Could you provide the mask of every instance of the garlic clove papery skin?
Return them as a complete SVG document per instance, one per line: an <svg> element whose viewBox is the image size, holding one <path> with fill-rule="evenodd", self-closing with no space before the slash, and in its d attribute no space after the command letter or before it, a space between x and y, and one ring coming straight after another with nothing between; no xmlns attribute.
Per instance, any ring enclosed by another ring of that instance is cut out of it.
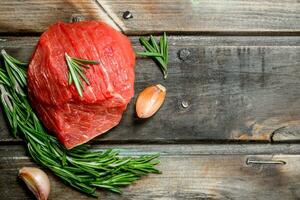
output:
<svg viewBox="0 0 300 200"><path fill-rule="evenodd" d="M160 84L150 86L144 89L138 96L136 103L136 112L138 117L141 118L148 118L154 115L159 109L162 105L165 99L166 93L166 88Z"/></svg>
<svg viewBox="0 0 300 200"><path fill-rule="evenodd" d="M47 200L50 192L50 182L48 177L46 173L40 169L39 168L31 167L24 167L19 170L19 176L25 183L30 190L31 190L38 200Z"/></svg>

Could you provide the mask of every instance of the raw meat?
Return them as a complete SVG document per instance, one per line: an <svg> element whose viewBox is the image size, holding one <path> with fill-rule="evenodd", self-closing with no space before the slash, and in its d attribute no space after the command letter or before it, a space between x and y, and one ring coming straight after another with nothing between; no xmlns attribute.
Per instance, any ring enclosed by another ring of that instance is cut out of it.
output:
<svg viewBox="0 0 300 200"><path fill-rule="evenodd" d="M69 149L84 143L116 126L120 121L123 113L134 94L134 75L135 55L129 39L125 36L104 23L93 21L83 21L85 22L67 23L59 22L51 26L41 36L29 66L28 75L28 82L29 94L32 104L46 128L55 133L64 146ZM68 85L68 69L65 58L65 53L75 58L100 61L99 65L88 65L91 67L85 70L88 79L91 85L87 85L83 80L84 88L82 98L78 93L74 84Z"/></svg>

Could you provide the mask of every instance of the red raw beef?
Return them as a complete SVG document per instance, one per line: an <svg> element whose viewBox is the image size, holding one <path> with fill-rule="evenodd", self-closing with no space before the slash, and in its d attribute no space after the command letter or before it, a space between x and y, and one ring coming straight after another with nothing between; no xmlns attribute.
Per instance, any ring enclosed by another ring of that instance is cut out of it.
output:
<svg viewBox="0 0 300 200"><path fill-rule="evenodd" d="M41 36L29 66L28 75L28 82L29 94L32 104L46 128L55 133L59 140L69 149L84 143L116 126L120 121L123 113L134 94L134 75L135 55L129 39L125 36L104 23L93 21L83 21L85 22L67 23L60 22L51 26ZM68 69L65 58L65 52L72 57L83 59L100 61L98 65L90 65L90 68L85 70L90 85L84 83L83 98L78 93L74 84L68 85Z"/></svg>

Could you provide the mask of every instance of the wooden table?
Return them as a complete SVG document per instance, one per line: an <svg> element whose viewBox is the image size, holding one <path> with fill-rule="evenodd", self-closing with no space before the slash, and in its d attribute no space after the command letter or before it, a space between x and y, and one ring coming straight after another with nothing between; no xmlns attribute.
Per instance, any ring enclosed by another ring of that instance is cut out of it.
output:
<svg viewBox="0 0 300 200"><path fill-rule="evenodd" d="M119 126L92 141L95 148L120 148L123 155L136 155L161 152L161 163L159 167L164 173L160 175L151 175L126 188L122 196L105 192L99 190L99 199L281 199L300 199L300 13L300 0L170 0L166 1L152 0L128 0L124 1L106 0L0 0L0 47L22 60L29 60L39 36L49 25L59 20L68 22L74 17L82 17L86 19L103 20L110 24L130 37L135 49L141 49L138 40L139 35L160 34L165 30L169 36L169 76L167 80L163 80L160 70L151 59L137 58L135 90L136 94L149 84L160 83L166 86L168 91L164 107L152 118L142 123L134 119L134 99L128 108ZM34 166L25 149L22 141L11 136L2 115L0 115L0 199L34 199L17 177L18 169L23 166ZM90 198L66 186L49 172L52 186L50 199L90 199ZM128 10L134 15L132 19L123 19L123 13ZM182 102L187 103L187 107L182 107Z"/></svg>

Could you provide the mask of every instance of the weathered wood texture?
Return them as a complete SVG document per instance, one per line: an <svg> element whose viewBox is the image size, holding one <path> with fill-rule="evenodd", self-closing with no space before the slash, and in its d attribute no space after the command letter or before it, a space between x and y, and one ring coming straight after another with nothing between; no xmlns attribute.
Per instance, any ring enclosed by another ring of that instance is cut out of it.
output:
<svg viewBox="0 0 300 200"><path fill-rule="evenodd" d="M300 37L169 37L170 51L169 75L167 80L163 80L160 70L152 60L143 58L137 59L135 88L136 94L149 84L161 83L167 87L167 97L163 106L155 116L147 120L137 120L134 113L134 97L123 118L121 124L96 140L103 143L116 142L137 142L141 143L150 142L196 142L210 140L259 140L270 141L274 136L274 141L281 141L278 131L284 128L287 135L291 135L291 139L299 139L299 130L296 125L300 123ZM7 37L0 40L0 48L4 48L15 56L23 60L28 60L37 40L35 37ZM9 134L1 117L0 121L1 125L0 133L2 141L15 141ZM133 44L136 49L141 50L136 37L132 37ZM189 104L188 108L182 108L181 102L186 100Z"/></svg>
<svg viewBox="0 0 300 200"><path fill-rule="evenodd" d="M164 172L160 175L151 175L124 189L122 196L117 195L105 192L99 191L99 199L188 199L270 199L274 200L287 199L300 199L300 177L299 173L300 161L300 155L253 155L249 154L231 155L205 155L205 151L196 145L187 145L178 146L168 145L143 146L138 146L128 146L122 147L126 155L138 155L145 152L164 152L161 158L161 164L157 167ZM17 179L17 174L20 167L25 166L35 166L24 153L24 149L13 145L8 147L2 145L0 153L0 167L1 171L0 182L0 199L33 199L32 195L27 191L23 183ZM90 199L90 198L75 191L66 186L49 172L52 189L49 200L53 199ZM247 164L247 160L270 160L283 161L287 164ZM226 149L241 151L242 147L238 144L236 148L232 145L222 150L226 153ZM256 145L255 151L259 150L263 146ZM105 146L105 148L114 147L116 146Z"/></svg>
<svg viewBox="0 0 300 200"><path fill-rule="evenodd" d="M137 120L134 113L134 103L136 96L128 108L119 126L94 140L95 148L113 148L120 149L123 155L140 155L161 152L161 163L158 168L164 172L160 175L151 175L126 188L122 196L99 191L99 199L239 199L300 199L300 145L296 143L300 140L300 0L229 0L225 1L209 0L170 0L166 1L154 0L129 0L123 1L105 0L0 0L0 35L39 35L51 24L57 21L69 21L75 16L81 16L88 20L102 20L129 35L137 35L167 31L174 34L261 35L256 37L206 36L170 37L170 53L169 76L167 80L163 80L160 70L150 59L137 58L135 88L136 94L149 84L161 83L167 87L167 99L161 110L149 120ZM17 177L18 170L24 166L36 166L27 156L26 151L21 140L12 138L0 110L0 199L35 199ZM13 55L23 60L28 60L37 41L38 37L0 37L0 49L4 48ZM92 199L66 186L49 172L52 188L50 199ZM282 141L291 143L231 144L203 144L208 141L217 141L223 142L257 140L278 142ZM283 164L252 164L248 161L274 160ZM131 11L134 18L125 20L121 17L126 10ZM131 37L135 49L141 50L137 37ZM189 105L186 109L181 106L182 101L187 101ZM148 143L175 143L161 145ZM275 37L268 37L263 35L278 35ZM127 143L140 143L131 146Z"/></svg>
<svg viewBox="0 0 300 200"><path fill-rule="evenodd" d="M149 32L160 32L164 31L193 33L198 32L221 33L233 33L237 34L248 33L270 33L274 34L283 33L300 33L300 20L299 1L295 0L274 0L270 1L264 0L229 0L225 1L211 0L171 0L167 1L155 0L128 0L124 1L106 0L25 0L0 0L0 33L22 33L35 32L39 33L43 31L51 24L59 20L65 21L69 21L73 15L81 15L87 19L101 19L119 28L127 34L143 34ZM128 10L133 13L133 18L125 21L122 16L123 12Z"/></svg>
<svg viewBox="0 0 300 200"><path fill-rule="evenodd" d="M286 0L282 1L278 0L267 1L263 0L229 0L225 1L211 0L171 0L167 1L155 0L128 0L124 1L104 0L97 0L102 6L120 26L125 33L132 34L138 34L148 32L161 32L165 31L176 32L228 32L241 34L243 32L300 32L300 5L298 0ZM125 21L121 17L124 10L130 10L134 15L133 19Z"/></svg>
<svg viewBox="0 0 300 200"><path fill-rule="evenodd" d="M48 26L58 21L70 22L72 18L76 16L80 16L87 20L102 20L110 24L115 28L119 30L119 29L111 19L99 6L95 1L91 0L0 0L0 33L10 34L23 33L27 34L38 33L45 31Z"/></svg>

